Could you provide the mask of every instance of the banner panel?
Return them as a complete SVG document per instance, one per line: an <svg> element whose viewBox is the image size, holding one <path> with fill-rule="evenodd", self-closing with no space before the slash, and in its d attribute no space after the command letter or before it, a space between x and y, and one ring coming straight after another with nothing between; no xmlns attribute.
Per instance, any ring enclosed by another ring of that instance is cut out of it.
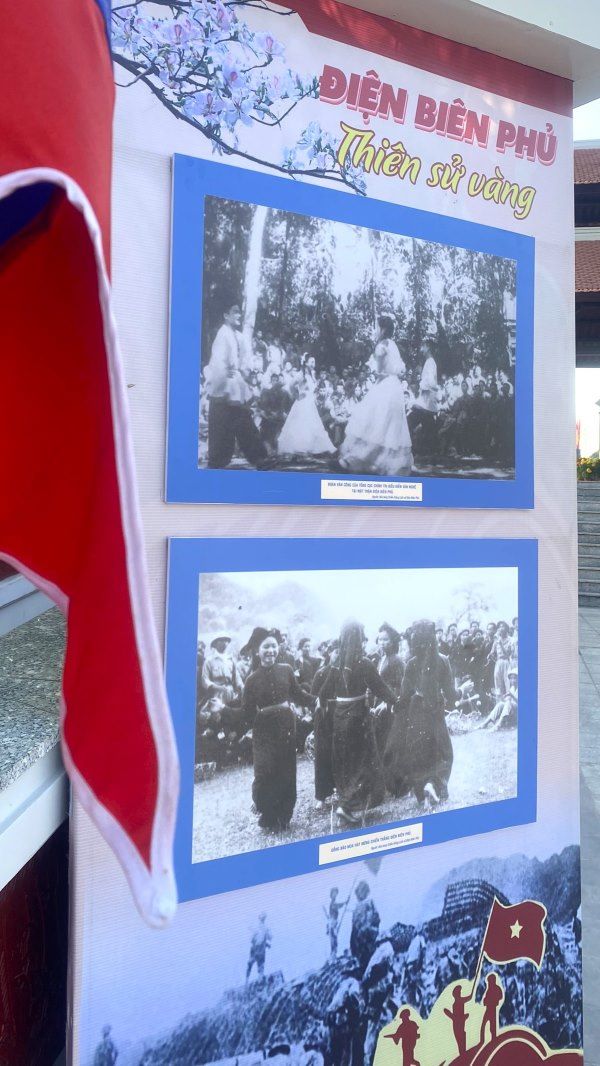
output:
<svg viewBox="0 0 600 1066"><path fill-rule="evenodd" d="M581 949L577 723L577 595L573 391L572 143L570 83L486 53L326 0L295 0L294 6L208 0L169 5L140 0L112 12L116 79L114 279L117 312L126 361L155 619L166 632L166 665L183 767L177 858L181 905L171 926L159 934L143 926L114 860L80 807L73 813L72 1063L82 1064L255 1066L264 1060L306 1066L581 1063Z"/></svg>

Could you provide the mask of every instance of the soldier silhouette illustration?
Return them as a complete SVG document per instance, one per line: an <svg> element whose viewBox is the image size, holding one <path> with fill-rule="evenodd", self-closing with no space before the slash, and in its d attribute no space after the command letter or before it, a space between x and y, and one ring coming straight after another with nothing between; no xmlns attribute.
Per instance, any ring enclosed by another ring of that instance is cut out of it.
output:
<svg viewBox="0 0 600 1066"><path fill-rule="evenodd" d="M402 1066L421 1066L415 1057L415 1048L420 1036L418 1025L411 1017L410 1010L405 1008L400 1012L400 1023L394 1034L385 1034L385 1038L393 1040L396 1045L401 1044L402 1056Z"/></svg>
<svg viewBox="0 0 600 1066"><path fill-rule="evenodd" d="M483 996L482 1001L485 1011L482 1022L480 1038L481 1044L485 1044L485 1032L488 1025L490 1030L490 1041L494 1041L497 1035L499 1010L504 998L504 994L495 974L491 972L486 979L486 991Z"/></svg>
<svg viewBox="0 0 600 1066"><path fill-rule="evenodd" d="M459 1056L465 1055L467 1049L466 1044L466 1023L469 1016L465 1009L466 1004L470 1001L470 996L466 995L463 997L460 985L456 985L453 991L453 1006L451 1010L444 1009L444 1013L451 1019L452 1023L454 1037L457 1045Z"/></svg>

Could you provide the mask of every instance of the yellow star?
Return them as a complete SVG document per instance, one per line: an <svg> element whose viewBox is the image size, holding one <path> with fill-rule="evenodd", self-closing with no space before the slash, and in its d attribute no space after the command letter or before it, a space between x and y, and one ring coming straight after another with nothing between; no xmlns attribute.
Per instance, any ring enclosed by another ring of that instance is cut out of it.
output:
<svg viewBox="0 0 600 1066"><path fill-rule="evenodd" d="M518 919L514 924L510 926L511 932L511 939L515 938L518 939L523 928Z"/></svg>

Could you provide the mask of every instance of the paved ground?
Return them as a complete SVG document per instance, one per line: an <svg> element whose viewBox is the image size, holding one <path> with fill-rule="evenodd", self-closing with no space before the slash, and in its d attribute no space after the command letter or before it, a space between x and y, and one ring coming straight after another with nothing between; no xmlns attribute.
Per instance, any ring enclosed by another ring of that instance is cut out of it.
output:
<svg viewBox="0 0 600 1066"><path fill-rule="evenodd" d="M582 853L583 953L584 1009L584 1045L586 1066L600 1066L600 648L600 608L582 608L579 613L580 623L580 745L581 785Z"/></svg>
<svg viewBox="0 0 600 1066"><path fill-rule="evenodd" d="M257 850L299 840L331 834L331 809L315 811L314 790L314 764L304 756L298 760L298 798L292 821L288 830L277 834L261 830L250 808L250 801L253 770L251 766L233 767L208 780L196 784L194 790L194 814L193 861L201 861L225 855ZM437 809L449 810L508 798L516 794L517 746L517 733L514 728L499 732L471 732L453 736L454 762L450 783L450 798ZM419 815L423 810L412 797L399 800L389 798L366 818L365 825L379 825ZM333 831L343 831L336 818Z"/></svg>

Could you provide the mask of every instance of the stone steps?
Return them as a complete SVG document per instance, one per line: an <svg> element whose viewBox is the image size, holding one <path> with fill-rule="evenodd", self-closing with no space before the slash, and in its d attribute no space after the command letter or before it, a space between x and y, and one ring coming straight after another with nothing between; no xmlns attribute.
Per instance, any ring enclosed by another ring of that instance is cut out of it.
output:
<svg viewBox="0 0 600 1066"><path fill-rule="evenodd" d="M578 588L580 606L600 606L600 482L579 483L577 491L578 509L579 573Z"/></svg>

